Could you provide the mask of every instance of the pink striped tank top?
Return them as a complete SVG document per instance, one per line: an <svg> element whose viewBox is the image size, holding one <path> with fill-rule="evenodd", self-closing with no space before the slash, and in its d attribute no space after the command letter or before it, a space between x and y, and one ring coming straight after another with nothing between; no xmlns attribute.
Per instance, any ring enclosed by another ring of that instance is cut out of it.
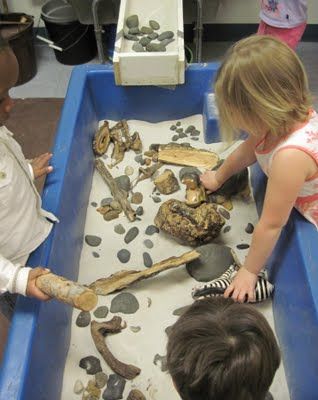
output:
<svg viewBox="0 0 318 400"><path fill-rule="evenodd" d="M310 119L307 124L292 133L284 140L280 142L273 148L267 151L262 149L263 144L265 139L258 143L255 149L256 158L265 174L268 175L269 168L275 154L279 151L286 149L294 148L303 151L312 157L318 166L318 117L316 112L312 111ZM294 206L305 218L311 222L318 228L318 173L304 183Z"/></svg>

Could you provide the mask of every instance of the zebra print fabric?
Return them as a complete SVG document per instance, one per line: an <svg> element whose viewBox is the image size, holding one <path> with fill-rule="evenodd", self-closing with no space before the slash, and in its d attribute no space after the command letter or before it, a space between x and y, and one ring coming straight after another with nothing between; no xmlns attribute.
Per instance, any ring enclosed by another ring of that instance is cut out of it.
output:
<svg viewBox="0 0 318 400"><path fill-rule="evenodd" d="M201 287L194 289L192 293L192 297L197 300L206 297L210 297L223 295L226 289L231 283L233 279L237 272L237 267L234 265L232 265L218 278L208 283ZM268 299L273 291L274 287L266 278L266 273L263 269L259 274L257 283L255 289L255 302L260 302Z"/></svg>

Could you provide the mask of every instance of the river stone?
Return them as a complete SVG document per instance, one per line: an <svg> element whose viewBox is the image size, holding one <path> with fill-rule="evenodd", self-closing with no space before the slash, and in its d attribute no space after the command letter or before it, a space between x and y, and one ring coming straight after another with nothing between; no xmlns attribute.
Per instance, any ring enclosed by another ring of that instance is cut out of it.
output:
<svg viewBox="0 0 318 400"><path fill-rule="evenodd" d="M157 21L153 20L150 20L149 22L149 26L154 30L158 30L160 29L160 25Z"/></svg>
<svg viewBox="0 0 318 400"><path fill-rule="evenodd" d="M99 253L95 252L92 252L93 257L98 258L100 257Z"/></svg>
<svg viewBox="0 0 318 400"><path fill-rule="evenodd" d="M243 243L236 246L236 247L241 250L244 250L249 248L250 247L249 244Z"/></svg>
<svg viewBox="0 0 318 400"><path fill-rule="evenodd" d="M133 15L129 16L126 20L126 26L130 29L135 28L139 26L139 19L137 15Z"/></svg>
<svg viewBox="0 0 318 400"><path fill-rule="evenodd" d="M145 47L146 46L151 42L151 39L147 37L143 37L139 40L139 44L140 44Z"/></svg>
<svg viewBox="0 0 318 400"><path fill-rule="evenodd" d="M221 207L219 207L218 210L221 215L226 219L229 220L230 218L230 214L225 208Z"/></svg>
<svg viewBox="0 0 318 400"><path fill-rule="evenodd" d="M130 243L132 241L136 238L139 233L139 229L137 227L133 227L129 229L129 230L126 234L124 240L126 244Z"/></svg>
<svg viewBox="0 0 318 400"><path fill-rule="evenodd" d="M137 298L132 294L128 292L124 292L119 294L112 299L110 310L113 313L134 314L139 308L139 304Z"/></svg>
<svg viewBox="0 0 318 400"><path fill-rule="evenodd" d="M95 202L91 202L91 204L93 207L97 207L99 205Z"/></svg>
<svg viewBox="0 0 318 400"><path fill-rule="evenodd" d="M118 186L123 190L127 192L129 192L131 183L130 182L130 178L126 175L122 175L116 178L115 179L115 180Z"/></svg>
<svg viewBox="0 0 318 400"><path fill-rule="evenodd" d="M114 199L111 197L106 198L102 199L100 204L102 208L103 207L106 206L111 204L111 203Z"/></svg>
<svg viewBox="0 0 318 400"><path fill-rule="evenodd" d="M252 223L248 223L245 229L245 232L249 234L252 234L254 230L254 227Z"/></svg>
<svg viewBox="0 0 318 400"><path fill-rule="evenodd" d="M179 139L179 135L173 135L171 140L173 141L177 141Z"/></svg>
<svg viewBox="0 0 318 400"><path fill-rule="evenodd" d="M181 126L181 121L177 121L176 124L177 127Z"/></svg>
<svg viewBox="0 0 318 400"><path fill-rule="evenodd" d="M143 200L143 196L141 192L135 192L137 193L133 193L131 197L131 203L136 204L141 204Z"/></svg>
<svg viewBox="0 0 318 400"><path fill-rule="evenodd" d="M144 52L145 50L143 46L140 42L135 42L132 47L132 50L136 52Z"/></svg>
<svg viewBox="0 0 318 400"><path fill-rule="evenodd" d="M129 176L133 174L134 172L134 168L130 166L126 166L124 171L125 173L125 175Z"/></svg>
<svg viewBox="0 0 318 400"><path fill-rule="evenodd" d="M85 327L89 325L91 321L91 317L90 312L86 311L81 311L78 315L77 319L76 320L76 325L79 327Z"/></svg>
<svg viewBox="0 0 318 400"><path fill-rule="evenodd" d="M131 326L130 329L133 333L138 333L141 329L141 327L139 326Z"/></svg>
<svg viewBox="0 0 318 400"><path fill-rule="evenodd" d="M175 130L177 131L176 132L180 134L181 133L183 132L183 128L179 128Z"/></svg>
<svg viewBox="0 0 318 400"><path fill-rule="evenodd" d="M131 253L126 249L120 249L122 250L118 251L117 256L120 262L123 263L127 263L130 259Z"/></svg>
<svg viewBox="0 0 318 400"><path fill-rule="evenodd" d="M125 40L126 39L132 41L139 41L139 39L137 35L133 35L128 33L124 33Z"/></svg>
<svg viewBox="0 0 318 400"><path fill-rule="evenodd" d="M155 203L157 203L161 202L161 198L157 196L153 196L152 198Z"/></svg>
<svg viewBox="0 0 318 400"><path fill-rule="evenodd" d="M139 206L136 210L136 215L140 216L144 214L144 210L142 206Z"/></svg>
<svg viewBox="0 0 318 400"><path fill-rule="evenodd" d="M95 383L97 388L102 389L106 384L108 380L108 376L103 372L102 371L95 374Z"/></svg>
<svg viewBox="0 0 318 400"><path fill-rule="evenodd" d="M231 230L231 226L230 225L226 226L223 230L223 233L227 233Z"/></svg>
<svg viewBox="0 0 318 400"><path fill-rule="evenodd" d="M110 207L114 210L118 211L122 211L122 207L120 203L118 201L114 200L110 203Z"/></svg>
<svg viewBox="0 0 318 400"><path fill-rule="evenodd" d="M144 239L144 244L146 248L150 249L153 248L154 244L153 243L150 239L146 239L145 241Z"/></svg>
<svg viewBox="0 0 318 400"><path fill-rule="evenodd" d="M174 131L178 128L174 125L172 125L171 127L170 125L170 130Z"/></svg>
<svg viewBox="0 0 318 400"><path fill-rule="evenodd" d="M113 210L108 211L107 213L103 215L103 219L106 221L110 221L115 219L118 218L121 211Z"/></svg>
<svg viewBox="0 0 318 400"><path fill-rule="evenodd" d="M197 247L196 249L200 254L200 258L187 263L186 267L188 274L195 279L200 282L207 282L217 278L221 276L228 268L228 267L234 263L234 260L231 252L231 248L223 245L213 243L209 243L202 246Z"/></svg>
<svg viewBox="0 0 318 400"><path fill-rule="evenodd" d="M116 225L115 225L114 229L115 233L119 234L123 234L125 233L125 229L122 224L118 224Z"/></svg>
<svg viewBox="0 0 318 400"><path fill-rule="evenodd" d="M96 247L100 245L102 240L100 237L93 235L86 235L85 237L85 241L89 246Z"/></svg>
<svg viewBox="0 0 318 400"><path fill-rule="evenodd" d="M102 371L99 359L93 356L88 356L86 357L81 359L79 363L79 366L83 369L85 369L87 374L91 375L95 375L97 373Z"/></svg>
<svg viewBox="0 0 318 400"><path fill-rule="evenodd" d="M157 365L158 361L159 361L161 365L160 366L162 372L164 372L168 370L167 363L167 357L165 356L161 356L158 354L156 354L153 361L154 365Z"/></svg>
<svg viewBox="0 0 318 400"><path fill-rule="evenodd" d="M146 50L149 52L164 52L166 51L166 47L163 44L159 43L154 43L150 42L150 43L146 45Z"/></svg>
<svg viewBox="0 0 318 400"><path fill-rule="evenodd" d="M145 267L149 268L150 267L153 265L153 262L151 257L149 253L148 252L144 252L143 255L143 260Z"/></svg>
<svg viewBox="0 0 318 400"><path fill-rule="evenodd" d="M145 234L149 235L153 235L155 233L159 233L159 229L154 225L149 225L146 229Z"/></svg>
<svg viewBox="0 0 318 400"><path fill-rule="evenodd" d="M196 130L193 130L190 134L190 136L199 136L200 135L200 131Z"/></svg>
<svg viewBox="0 0 318 400"><path fill-rule="evenodd" d="M143 159L143 155L141 154L137 156L133 159L138 163L141 163Z"/></svg>
<svg viewBox="0 0 318 400"><path fill-rule="evenodd" d="M177 316L181 316L182 315L188 310L190 306L188 305L189 306L184 306L177 309L173 311L173 315Z"/></svg>
<svg viewBox="0 0 318 400"><path fill-rule="evenodd" d="M187 133L190 133L194 131L196 129L195 126L191 125L190 125L186 128L185 132Z"/></svg>
<svg viewBox="0 0 318 400"><path fill-rule="evenodd" d="M180 169L179 174L179 178L181 182L183 178L183 177L190 174L192 175L196 175L200 176L201 174L200 170L198 168L189 166L188 167L184 167Z"/></svg>
<svg viewBox="0 0 318 400"><path fill-rule="evenodd" d="M148 35L152 33L153 33L153 29L152 28L147 26L142 26L144 27L141 27L140 31L144 34Z"/></svg>
<svg viewBox="0 0 318 400"><path fill-rule="evenodd" d="M172 38L170 39L165 39L161 41L161 44L165 46L168 46L170 43L175 41L176 40Z"/></svg>
<svg viewBox="0 0 318 400"><path fill-rule="evenodd" d="M128 33L132 35L136 35L140 34L140 31L138 27L134 27L130 29L129 29Z"/></svg>
<svg viewBox="0 0 318 400"><path fill-rule="evenodd" d="M81 394L83 392L84 388L82 381L78 380L75 381L77 382L75 382L73 390L75 394Z"/></svg>
<svg viewBox="0 0 318 400"><path fill-rule="evenodd" d="M158 33L154 32L152 33L147 36L150 40L154 40L158 38L159 34L158 36Z"/></svg>
<svg viewBox="0 0 318 400"><path fill-rule="evenodd" d="M107 386L102 396L103 400L118 400L123 398L123 393L125 388L126 380L120 376L116 374L111 374L108 379Z"/></svg>
<svg viewBox="0 0 318 400"><path fill-rule="evenodd" d="M180 134L179 132L179 137L180 139L188 137L187 136L187 134L183 132L181 132Z"/></svg>
<svg viewBox="0 0 318 400"><path fill-rule="evenodd" d="M93 313L96 318L106 318L106 315L107 317L109 311L107 306L100 306L93 312L95 313Z"/></svg>
<svg viewBox="0 0 318 400"><path fill-rule="evenodd" d="M158 36L158 40L161 41L166 39L170 39L174 37L174 33L171 31L166 31L162 33Z"/></svg>
<svg viewBox="0 0 318 400"><path fill-rule="evenodd" d="M198 141L200 139L197 137L191 137L190 139L194 141Z"/></svg>

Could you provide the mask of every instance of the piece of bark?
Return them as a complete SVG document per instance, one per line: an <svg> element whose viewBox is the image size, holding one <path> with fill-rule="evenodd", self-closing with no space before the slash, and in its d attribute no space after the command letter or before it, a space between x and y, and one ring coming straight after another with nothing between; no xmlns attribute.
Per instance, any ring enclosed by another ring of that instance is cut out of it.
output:
<svg viewBox="0 0 318 400"><path fill-rule="evenodd" d="M127 400L146 400L146 398L143 394L142 392L137 389L132 389L134 390L131 390L127 398Z"/></svg>
<svg viewBox="0 0 318 400"><path fill-rule="evenodd" d="M131 137L131 141L130 148L136 152L141 151L142 151L142 142L140 138L140 136L138 132L134 132L134 133Z"/></svg>
<svg viewBox="0 0 318 400"><path fill-rule="evenodd" d="M133 183L132 188L133 188L141 181L150 178L154 175L156 171L160 169L163 165L162 163L157 163L145 168L140 167L139 170L139 175L135 181Z"/></svg>
<svg viewBox="0 0 318 400"><path fill-rule="evenodd" d="M56 275L52 273L48 273L40 276L36 279L36 286L42 291L51 297L55 298L60 301L67 304L84 311L89 311L96 307L98 299L94 291L76 282L70 281L63 277Z"/></svg>
<svg viewBox="0 0 318 400"><path fill-rule="evenodd" d="M105 341L105 337L109 333L119 333L126 325L122 326L122 320L119 316L115 316L109 321L100 323L95 321L91 321L91 333L96 347L99 352L105 361L114 372L123 377L130 380L133 379L140 374L141 370L137 367L133 365L123 363L116 358L110 351Z"/></svg>
<svg viewBox="0 0 318 400"><path fill-rule="evenodd" d="M166 169L165 171L154 180L154 183L159 192L163 194L170 194L175 192L179 190L180 188L178 181L174 174L170 169Z"/></svg>
<svg viewBox="0 0 318 400"><path fill-rule="evenodd" d="M122 161L124 158L126 150L127 150L125 141L124 141L120 130L113 130L115 131L111 131L110 136L111 134L111 139L114 145L113 151L111 156L112 160L112 165L111 163L110 167L113 167Z"/></svg>
<svg viewBox="0 0 318 400"><path fill-rule="evenodd" d="M97 159L95 162L95 166L97 170L98 170L102 177L109 187L111 191L113 198L119 202L125 214L130 222L135 221L136 217L136 213L135 213L126 197L127 193L122 190L118 187L117 183L112 176L105 165L101 160Z"/></svg>
<svg viewBox="0 0 318 400"><path fill-rule="evenodd" d="M135 282L152 277L158 274L163 271L174 268L187 263L198 258L200 255L197 251L194 250L187 252L180 256L176 257L171 257L153 265L149 268L145 270L140 271L136 270L126 270L118 272L114 274L107 278L102 278L97 280L89 285L89 288L93 290L96 294L101 295L107 295L116 291L122 290L130 285Z"/></svg>
<svg viewBox="0 0 318 400"><path fill-rule="evenodd" d="M111 139L109 128L109 124L108 121L104 121L104 124L99 128L94 137L93 144L93 150L95 154L95 155L100 156L106 153L107 150L109 146Z"/></svg>
<svg viewBox="0 0 318 400"><path fill-rule="evenodd" d="M166 145L160 145L158 153L158 160L162 162L172 164L189 166L193 166L206 169L212 169L218 162L219 158L217 154L213 152L201 149L197 149L190 146L185 147L181 145L175 144L170 144Z"/></svg>
<svg viewBox="0 0 318 400"><path fill-rule="evenodd" d="M200 184L200 179L198 174L192 172L190 173L185 173L182 177L181 182L186 185L186 204L191 207L196 207L200 205L201 203L206 201L206 194L205 189L201 183Z"/></svg>

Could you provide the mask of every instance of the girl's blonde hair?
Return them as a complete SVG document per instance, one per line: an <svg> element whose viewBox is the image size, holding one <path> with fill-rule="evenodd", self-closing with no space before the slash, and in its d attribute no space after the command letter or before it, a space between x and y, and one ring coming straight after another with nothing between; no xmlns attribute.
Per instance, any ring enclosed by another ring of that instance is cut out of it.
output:
<svg viewBox="0 0 318 400"><path fill-rule="evenodd" d="M270 36L254 35L238 42L230 48L226 55L225 59L217 74L215 85L216 102L219 110L219 120L222 136L226 141L232 141L241 130L245 130L250 134L260 136L268 132L276 136L281 136L287 134L296 122L304 122L308 117L308 113L311 106L311 97L308 87L308 79L302 63L294 51L282 42Z"/></svg>

